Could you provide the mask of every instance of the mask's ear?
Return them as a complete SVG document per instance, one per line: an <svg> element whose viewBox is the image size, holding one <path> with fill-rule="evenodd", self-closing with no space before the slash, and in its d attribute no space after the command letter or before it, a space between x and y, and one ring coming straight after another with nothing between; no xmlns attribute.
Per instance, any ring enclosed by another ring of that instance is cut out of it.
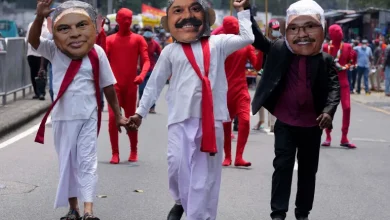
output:
<svg viewBox="0 0 390 220"><path fill-rule="evenodd" d="M210 28L213 24L214 26L214 24L216 20L216 16L215 12L212 8L208 8L209 22Z"/></svg>
<svg viewBox="0 0 390 220"><path fill-rule="evenodd" d="M165 31L169 33L168 20L167 16L163 16L161 19L161 24Z"/></svg>

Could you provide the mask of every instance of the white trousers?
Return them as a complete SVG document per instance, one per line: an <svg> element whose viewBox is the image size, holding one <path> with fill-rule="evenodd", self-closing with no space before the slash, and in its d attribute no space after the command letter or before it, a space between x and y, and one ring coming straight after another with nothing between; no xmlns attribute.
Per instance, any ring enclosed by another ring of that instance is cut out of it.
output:
<svg viewBox="0 0 390 220"><path fill-rule="evenodd" d="M200 151L202 132L201 119L197 118L191 118L182 122L169 125L168 130L168 165L169 187L170 192L176 203L182 205L186 214L186 220L216 220L221 178L223 153L223 126L222 121L216 121L215 125L218 153L214 156Z"/></svg>
<svg viewBox="0 0 390 220"><path fill-rule="evenodd" d="M76 197L83 202L92 202L95 195L96 187L98 178L97 171L97 118L92 117L87 120L57 121L53 121L52 126L54 133L54 141L56 150L58 155L60 176L54 208L69 206L68 205L68 198L72 198Z"/></svg>

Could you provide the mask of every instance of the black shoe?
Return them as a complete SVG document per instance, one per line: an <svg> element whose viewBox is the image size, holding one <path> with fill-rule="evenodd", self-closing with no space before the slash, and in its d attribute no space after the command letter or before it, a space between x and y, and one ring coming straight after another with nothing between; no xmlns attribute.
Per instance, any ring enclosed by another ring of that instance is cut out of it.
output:
<svg viewBox="0 0 390 220"><path fill-rule="evenodd" d="M35 95L31 98L34 99L38 99L40 97L36 95Z"/></svg>
<svg viewBox="0 0 390 220"><path fill-rule="evenodd" d="M39 98L39 100L45 100L45 97L42 95L40 95Z"/></svg>
<svg viewBox="0 0 390 220"><path fill-rule="evenodd" d="M309 220L308 217L300 217L298 218L296 219L298 220Z"/></svg>
<svg viewBox="0 0 390 220"><path fill-rule="evenodd" d="M272 220L284 220L284 219L277 217L276 218L272 218Z"/></svg>
<svg viewBox="0 0 390 220"><path fill-rule="evenodd" d="M168 215L167 220L180 220L184 212L184 210L182 206L183 205L178 205L176 203L170 211Z"/></svg>
<svg viewBox="0 0 390 220"><path fill-rule="evenodd" d="M80 220L82 219L78 211L76 210L69 210L69 211L65 216L60 219L61 220Z"/></svg>
<svg viewBox="0 0 390 220"><path fill-rule="evenodd" d="M84 220L100 220L100 219L88 213L85 213L83 218L81 219Z"/></svg>

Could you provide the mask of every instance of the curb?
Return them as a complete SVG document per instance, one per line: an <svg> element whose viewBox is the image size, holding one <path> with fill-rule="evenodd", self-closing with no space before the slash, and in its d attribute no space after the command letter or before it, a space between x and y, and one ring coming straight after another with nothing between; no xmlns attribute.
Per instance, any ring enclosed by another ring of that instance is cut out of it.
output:
<svg viewBox="0 0 390 220"><path fill-rule="evenodd" d="M365 106L365 107L375 111L380 112L385 114L390 115L390 111L389 111L379 108L371 106L365 102L353 99L350 100L360 105Z"/></svg>
<svg viewBox="0 0 390 220"><path fill-rule="evenodd" d="M0 137L10 133L17 129L36 118L40 115L46 112L49 107L50 107L51 103L52 102L45 102L27 112L21 112L21 113L20 117L15 117L14 119L10 119L10 121L4 125L0 125ZM16 113L14 114L19 114L19 113L20 112Z"/></svg>

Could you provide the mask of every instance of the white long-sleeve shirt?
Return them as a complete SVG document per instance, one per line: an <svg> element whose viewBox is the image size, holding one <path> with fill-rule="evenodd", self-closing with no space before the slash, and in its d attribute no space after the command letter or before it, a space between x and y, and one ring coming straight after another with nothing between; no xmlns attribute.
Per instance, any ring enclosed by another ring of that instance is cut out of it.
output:
<svg viewBox="0 0 390 220"><path fill-rule="evenodd" d="M201 112L202 90L202 82L194 70L187 58L180 43L172 43L164 48L155 66L144 91L138 107L136 113L145 118L151 107L157 100L170 75L171 77L169 87L166 95L166 99L168 103L168 125L181 122L191 117L202 118ZM227 92L228 88L225 70L225 59L234 52L254 42L254 36L252 31L249 10L238 12L238 16L240 31L240 35L234 35L230 34L212 35L209 39L211 60L209 74L213 96L214 116L216 120L229 121L230 117L227 107ZM196 61L203 75L204 73L203 53L200 40L191 44Z"/></svg>

